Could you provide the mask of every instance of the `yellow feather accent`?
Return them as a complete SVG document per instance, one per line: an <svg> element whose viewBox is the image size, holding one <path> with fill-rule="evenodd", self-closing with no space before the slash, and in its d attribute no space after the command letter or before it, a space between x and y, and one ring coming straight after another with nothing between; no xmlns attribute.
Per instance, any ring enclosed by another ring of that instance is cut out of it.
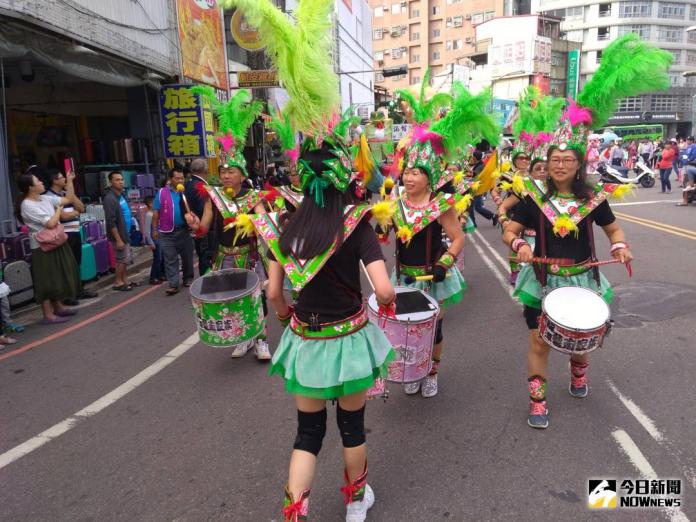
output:
<svg viewBox="0 0 696 522"><path fill-rule="evenodd" d="M372 214L375 219L380 226L384 228L389 224L392 218L394 211L394 207L392 201L381 201L373 205L372 210Z"/></svg>
<svg viewBox="0 0 696 522"><path fill-rule="evenodd" d="M398 164L398 168L399 172L402 172L404 167L405 161L404 157L400 158Z"/></svg>
<svg viewBox="0 0 696 522"><path fill-rule="evenodd" d="M636 185L630 184L617 185L613 192L609 193L609 198L613 200L621 200L630 195L636 195Z"/></svg>
<svg viewBox="0 0 696 522"><path fill-rule="evenodd" d="M455 173L453 179L453 184L456 185L460 184L464 177L464 173L463 171L459 171Z"/></svg>
<svg viewBox="0 0 696 522"><path fill-rule="evenodd" d="M480 181L476 181L472 183L471 188L471 189L476 193L481 185L481 183Z"/></svg>
<svg viewBox="0 0 696 522"><path fill-rule="evenodd" d="M577 226L567 214L565 214L556 218L553 228L553 233L561 237L565 237L572 232L577 239L579 232Z"/></svg>
<svg viewBox="0 0 696 522"><path fill-rule="evenodd" d="M504 173L509 172L512 167L511 162L507 161L501 165L500 171Z"/></svg>
<svg viewBox="0 0 696 522"><path fill-rule="evenodd" d="M455 209L458 215L465 213L468 209L470 205L473 200L473 196L471 194L467 194L464 196L455 203Z"/></svg>
<svg viewBox="0 0 696 522"><path fill-rule="evenodd" d="M509 191L508 192L513 190L513 183L506 181L502 181L499 186L501 190L505 191Z"/></svg>
<svg viewBox="0 0 696 522"><path fill-rule="evenodd" d="M517 174L513 176L512 185L512 191L519 195L523 195L525 188L523 176Z"/></svg>
<svg viewBox="0 0 696 522"><path fill-rule="evenodd" d="M237 230L235 234L234 241L236 242L239 237L245 238L254 233L254 226L253 222L248 214L244 213L239 213L236 217L234 224Z"/></svg>
<svg viewBox="0 0 696 522"><path fill-rule="evenodd" d="M390 177L386 177L383 184L385 188L385 189L389 189L393 188L395 184L394 180Z"/></svg>
<svg viewBox="0 0 696 522"><path fill-rule="evenodd" d="M475 191L476 195L484 194L494 188L498 177L500 176L500 172L497 168L497 150L491 156L483 169L477 178L481 183L479 187Z"/></svg>
<svg viewBox="0 0 696 522"><path fill-rule="evenodd" d="M358 172L362 173L364 185L367 186L371 180L374 167L374 162L365 134L362 134L360 138L360 143L354 162L354 164Z"/></svg>
<svg viewBox="0 0 696 522"><path fill-rule="evenodd" d="M399 239L404 243L408 244L412 238L413 234L411 230L406 226L401 226L398 230L396 234Z"/></svg>

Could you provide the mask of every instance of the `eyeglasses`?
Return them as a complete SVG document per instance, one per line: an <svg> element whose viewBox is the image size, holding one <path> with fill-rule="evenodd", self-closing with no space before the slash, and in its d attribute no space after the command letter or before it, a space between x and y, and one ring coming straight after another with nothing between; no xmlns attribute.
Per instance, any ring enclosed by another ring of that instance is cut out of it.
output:
<svg viewBox="0 0 696 522"><path fill-rule="evenodd" d="M514 159L517 161L529 161L532 159L529 157L523 156L519 156Z"/></svg>
<svg viewBox="0 0 696 522"><path fill-rule="evenodd" d="M567 166L573 165L579 161L575 158L554 158L549 160L548 159L549 164L556 166L562 165Z"/></svg>

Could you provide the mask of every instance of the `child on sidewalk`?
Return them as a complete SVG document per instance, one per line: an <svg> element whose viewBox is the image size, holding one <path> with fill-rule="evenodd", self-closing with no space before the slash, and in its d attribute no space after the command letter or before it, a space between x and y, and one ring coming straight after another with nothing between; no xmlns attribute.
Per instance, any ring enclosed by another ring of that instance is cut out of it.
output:
<svg viewBox="0 0 696 522"><path fill-rule="evenodd" d="M154 240L152 236L153 228L152 229L153 217L153 202L154 198L151 196L147 196L144 201L147 207L147 210L144 217L144 224L142 232L145 245L149 247L153 253L153 258L149 280L149 284L154 285L158 285L165 281L164 272L164 262L159 242Z"/></svg>

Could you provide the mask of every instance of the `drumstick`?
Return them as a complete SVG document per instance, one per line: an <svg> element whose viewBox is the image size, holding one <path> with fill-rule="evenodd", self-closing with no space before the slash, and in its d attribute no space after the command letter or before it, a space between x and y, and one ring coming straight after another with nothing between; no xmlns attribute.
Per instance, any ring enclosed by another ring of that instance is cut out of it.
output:
<svg viewBox="0 0 696 522"><path fill-rule="evenodd" d="M185 206L187 213L191 213L191 211L184 193L185 188L183 184L178 184L176 187L176 191L180 194Z"/></svg>
<svg viewBox="0 0 696 522"><path fill-rule="evenodd" d="M432 281L434 277L432 274L428 274L430 275L412 276L406 276L403 281L407 284L412 284L417 281ZM451 274L447 273L445 277L445 278L449 278Z"/></svg>
<svg viewBox="0 0 696 522"><path fill-rule="evenodd" d="M533 257L530 262L541 264L555 265L562 266L570 266L574 265L574 260L570 258L559 258L537 257ZM512 261L521 262L516 256L509 256L508 259Z"/></svg>
<svg viewBox="0 0 696 522"><path fill-rule="evenodd" d="M593 267L619 263L623 262L619 259L613 259L611 260L607 260L587 263L583 266ZM630 261L622 263L625 264L629 277L632 277L633 272L632 271L632 267Z"/></svg>
<svg viewBox="0 0 696 522"><path fill-rule="evenodd" d="M362 270L367 279L370 286L373 292L375 292L375 287L370 277L362 260L360 260L359 262Z"/></svg>

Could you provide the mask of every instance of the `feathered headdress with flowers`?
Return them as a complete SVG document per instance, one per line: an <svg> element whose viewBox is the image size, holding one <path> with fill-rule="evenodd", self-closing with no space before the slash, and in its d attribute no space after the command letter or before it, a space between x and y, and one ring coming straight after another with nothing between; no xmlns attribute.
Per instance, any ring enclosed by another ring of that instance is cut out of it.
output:
<svg viewBox="0 0 696 522"><path fill-rule="evenodd" d="M513 163L516 156L524 153L532 158L542 158L546 156L546 151L554 136L553 132L557 126L563 110L564 99L550 96L543 96L537 87L530 86L522 94L518 103L517 117L512 126L512 131L517 141L512 157Z"/></svg>
<svg viewBox="0 0 696 522"><path fill-rule="evenodd" d="M299 157L300 150L300 146L296 139L295 131L288 114L279 111L271 118L270 125L275 132L277 136L283 152L290 161L292 163L296 163Z"/></svg>
<svg viewBox="0 0 696 522"><path fill-rule="evenodd" d="M591 129L604 126L616 109L620 99L650 92L666 90L671 86L668 71L673 61L673 55L641 40L638 35L630 33L612 42L603 52L600 66L578 95L577 103L571 99L561 118L561 124L554 136L553 144L563 148L570 148L580 151L584 157L588 134Z"/></svg>
<svg viewBox="0 0 696 522"><path fill-rule="evenodd" d="M246 161L243 154L248 130L262 110L262 105L260 101L251 101L251 92L245 89L237 91L226 104L218 101L213 88L208 86L197 85L190 89L193 93L205 98L209 101L217 118L219 134L216 138L221 147L220 158L221 167L238 167L245 177L249 176L246 167Z"/></svg>

